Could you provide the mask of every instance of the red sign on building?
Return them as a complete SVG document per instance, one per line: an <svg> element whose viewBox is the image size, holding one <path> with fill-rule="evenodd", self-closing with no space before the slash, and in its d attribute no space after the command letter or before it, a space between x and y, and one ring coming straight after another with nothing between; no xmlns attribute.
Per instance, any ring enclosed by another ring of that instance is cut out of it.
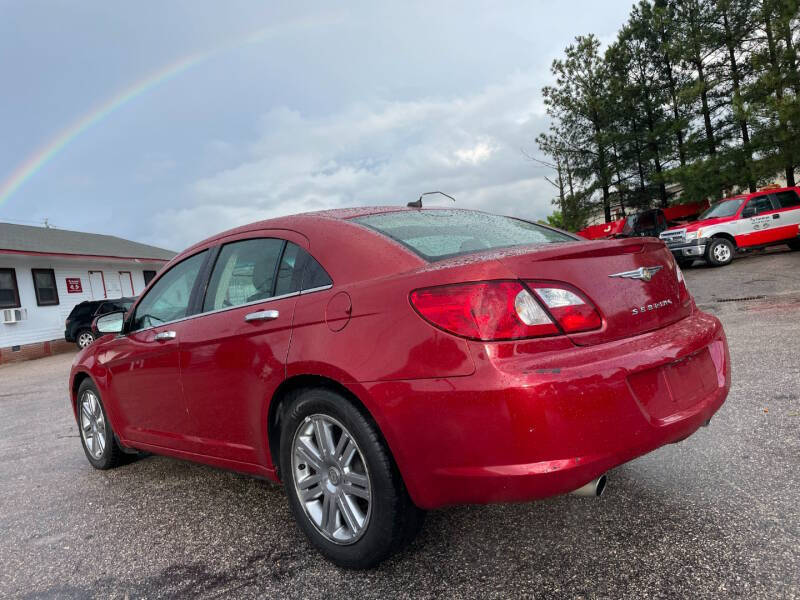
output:
<svg viewBox="0 0 800 600"><path fill-rule="evenodd" d="M68 293L82 293L82 286L80 278L66 278L66 285Z"/></svg>

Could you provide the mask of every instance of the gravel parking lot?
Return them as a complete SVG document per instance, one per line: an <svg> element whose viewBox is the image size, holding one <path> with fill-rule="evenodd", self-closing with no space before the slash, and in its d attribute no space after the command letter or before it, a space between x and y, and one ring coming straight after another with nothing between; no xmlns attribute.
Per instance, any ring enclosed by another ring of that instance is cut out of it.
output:
<svg viewBox="0 0 800 600"><path fill-rule="evenodd" d="M110 472L92 471L83 454L65 392L71 354L0 367L0 553L0 597L171 598L176 596L350 598L571 597L648 598L704 597L800 598L800 254L778 251L746 257L721 270L698 265L685 274L700 307L724 320L734 364L731 396L710 425L680 444L666 447L612 471L607 492L601 499L561 497L529 504L456 507L430 512L422 533L410 549L370 572L344 571L329 564L311 549L292 521L282 489L264 481L152 455Z"/></svg>

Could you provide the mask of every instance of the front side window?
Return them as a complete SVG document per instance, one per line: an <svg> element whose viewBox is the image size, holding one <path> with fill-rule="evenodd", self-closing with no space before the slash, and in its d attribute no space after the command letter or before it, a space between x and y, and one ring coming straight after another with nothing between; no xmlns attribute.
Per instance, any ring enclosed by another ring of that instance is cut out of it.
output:
<svg viewBox="0 0 800 600"><path fill-rule="evenodd" d="M20 307L20 302L15 270L12 268L0 268L0 309L13 308Z"/></svg>
<svg viewBox="0 0 800 600"><path fill-rule="evenodd" d="M786 191L778 192L772 195L777 202L777 206L781 208L785 208L800 207L800 198L795 191Z"/></svg>
<svg viewBox="0 0 800 600"><path fill-rule="evenodd" d="M32 273L37 303L40 306L59 305L59 298L53 269L32 269Z"/></svg>
<svg viewBox="0 0 800 600"><path fill-rule="evenodd" d="M209 251L203 251L175 265L159 279L144 297L137 307L132 323L131 330L137 330L155 326L186 317L189 313L189 305L193 288L207 255Z"/></svg>
<svg viewBox="0 0 800 600"><path fill-rule="evenodd" d="M276 280L278 279L278 265L286 241L274 238L259 238L229 243L223 246L216 261L203 304L203 313L266 299L275 295Z"/></svg>
<svg viewBox="0 0 800 600"><path fill-rule="evenodd" d="M467 210L437 210L401 211L368 215L352 218L354 222L364 225L402 244L426 260L433 261L481 251L535 244L545 244L576 241L576 238L524 220Z"/></svg>

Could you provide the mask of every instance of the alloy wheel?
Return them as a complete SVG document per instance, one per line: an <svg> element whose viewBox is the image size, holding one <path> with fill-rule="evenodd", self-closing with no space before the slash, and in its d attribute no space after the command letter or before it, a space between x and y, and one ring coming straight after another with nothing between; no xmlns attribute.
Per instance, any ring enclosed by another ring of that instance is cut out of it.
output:
<svg viewBox="0 0 800 600"><path fill-rule="evenodd" d="M78 340L78 346L82 349L86 348L93 343L94 339L93 335L88 332L84 332L79 335Z"/></svg>
<svg viewBox="0 0 800 600"><path fill-rule="evenodd" d="M372 495L371 481L364 457L351 433L337 420L325 414L315 414L305 418L295 433L292 445L292 473L296 494L308 518L325 538L336 544L352 544L365 533L371 515Z"/></svg>
<svg viewBox="0 0 800 600"><path fill-rule="evenodd" d="M79 410L80 412L80 419L81 435L88 453L96 460L100 460L106 447L107 439L105 418L97 396L92 390L86 390L81 397Z"/></svg>

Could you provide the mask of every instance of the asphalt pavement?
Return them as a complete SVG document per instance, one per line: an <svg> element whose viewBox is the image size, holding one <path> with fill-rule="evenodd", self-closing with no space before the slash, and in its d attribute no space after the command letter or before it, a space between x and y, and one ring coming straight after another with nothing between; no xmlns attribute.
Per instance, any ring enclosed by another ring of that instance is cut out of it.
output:
<svg viewBox="0 0 800 600"><path fill-rule="evenodd" d="M526 504L454 507L430 512L421 535L408 550L369 572L340 570L325 561L307 543L292 520L282 488L254 478L156 456L141 458L116 470L101 472L91 469L84 456L67 400L66 381L72 354L0 367L0 597L71 598L426 598L800 598L800 254L780 251L749 256L718 270L699 265L685 271L688 284L700 307L717 315L725 325L733 360L733 385L728 400L710 424L685 441L658 450L612 471L606 493L601 499L561 497Z"/></svg>

